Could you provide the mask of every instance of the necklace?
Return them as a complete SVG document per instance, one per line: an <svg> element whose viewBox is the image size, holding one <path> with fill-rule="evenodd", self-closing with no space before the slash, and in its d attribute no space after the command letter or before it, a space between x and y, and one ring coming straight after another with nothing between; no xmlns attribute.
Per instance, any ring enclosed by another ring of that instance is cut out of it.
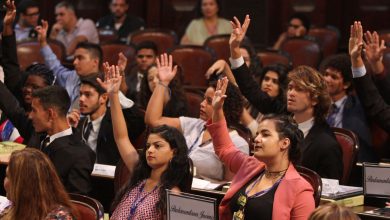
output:
<svg viewBox="0 0 390 220"><path fill-rule="evenodd" d="M277 171L271 171L265 170L265 174L264 174L266 178L272 178L274 179L279 177L283 175L284 175L287 170L288 169L283 169L285 170Z"/></svg>

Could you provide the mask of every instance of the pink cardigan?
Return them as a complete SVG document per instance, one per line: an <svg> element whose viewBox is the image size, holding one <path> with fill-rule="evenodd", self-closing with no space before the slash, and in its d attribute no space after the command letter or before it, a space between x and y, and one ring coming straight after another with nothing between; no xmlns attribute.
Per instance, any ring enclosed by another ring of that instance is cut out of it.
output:
<svg viewBox="0 0 390 220"><path fill-rule="evenodd" d="M231 199L237 191L241 188L256 175L260 173L265 167L264 163L258 160L254 156L249 156L244 154L236 148L229 137L226 122L225 120L211 124L208 122L207 127L212 137L215 152L226 166L235 174L230 187L220 204L219 209L219 218L223 220L232 219L232 215L229 204ZM313 190L310 184L305 179L300 176L292 164L290 164L284 178L282 179L275 193L273 207L272 218L279 220L288 219L307 220L312 211L315 209L315 205L313 195Z"/></svg>

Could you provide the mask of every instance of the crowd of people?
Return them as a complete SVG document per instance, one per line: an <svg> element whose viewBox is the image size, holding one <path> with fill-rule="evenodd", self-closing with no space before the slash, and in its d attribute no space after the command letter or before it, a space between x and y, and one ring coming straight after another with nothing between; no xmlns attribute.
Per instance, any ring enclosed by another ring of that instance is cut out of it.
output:
<svg viewBox="0 0 390 220"><path fill-rule="evenodd" d="M0 140L24 143L26 148L12 153L6 171L4 186L10 205L0 213L0 219L77 219L80 215L70 201L68 193L90 195L92 190L91 175L95 163L116 166L121 159L131 175L125 185L116 194L109 211L112 219L165 219L167 213L166 188L175 192L190 192L192 177L192 166L196 168L196 177L219 182L232 182L219 206L220 219L281 219L359 219L351 211L336 205L315 207L314 190L307 180L298 173L297 166L303 166L317 173L320 177L341 180L343 176L343 152L331 128L338 127L353 131L359 138L360 147L357 161L362 162L378 162L380 158L373 147L370 122L374 121L386 131L390 132L389 75L383 63L383 54L386 47L376 32L363 32L362 22L356 21L351 25L348 54L337 54L324 59L318 69L303 65L294 68L281 64L262 66L253 46L245 38L251 20L248 14L242 23L235 17L230 21L220 17L221 3L217 0L198 0L198 17L191 21L181 39L181 44L202 45L208 37L219 34L230 34L229 46L230 60L218 60L207 70L208 87L201 91L204 97L199 106L189 106L182 82L183 70L174 63L172 55L158 53L158 45L148 40L136 45L134 65L129 65L125 55L119 52L117 63L104 63L102 50L99 44L98 29L117 31L120 42L125 43L129 34L145 27L143 19L128 14L129 0L110 0L111 14L102 18L95 24L92 20L77 17L76 8L65 0L55 6L56 23L51 25L45 20L39 20L39 5L33 0L24 0L16 7L14 1L7 0L1 40L2 47L0 64L3 70L4 80L0 82ZM44 63L33 63L24 70L19 67L16 49L17 42L33 38L38 42ZM311 22L302 14L294 14L289 19L289 24L272 48L279 49L288 38L306 36ZM61 63L48 42L52 38L62 43L66 49L66 55L73 58L72 68ZM134 143L146 132L145 145L138 149ZM189 108L199 108L199 117L190 117ZM242 134L243 130L251 136L252 144Z"/></svg>

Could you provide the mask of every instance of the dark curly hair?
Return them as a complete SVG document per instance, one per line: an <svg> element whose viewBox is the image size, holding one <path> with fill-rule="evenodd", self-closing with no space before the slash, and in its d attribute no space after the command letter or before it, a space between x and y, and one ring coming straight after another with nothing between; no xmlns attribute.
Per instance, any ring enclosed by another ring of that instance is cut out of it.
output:
<svg viewBox="0 0 390 220"><path fill-rule="evenodd" d="M248 53L249 54L251 63L249 67L250 72L252 75L256 75L261 72L261 66L262 68L261 62L256 53L256 51L255 49L248 38L247 38L241 43L240 47L241 49L245 49Z"/></svg>
<svg viewBox="0 0 390 220"><path fill-rule="evenodd" d="M287 84L287 76L290 69L288 66L281 64L272 64L274 65L269 65L264 67L259 75L259 83L261 87L262 80L263 81L265 76L268 71L272 71L276 73L278 76L279 92L277 98L281 100L285 101L286 92Z"/></svg>
<svg viewBox="0 0 390 220"><path fill-rule="evenodd" d="M327 114L329 110L331 103L331 99L327 89L327 85L322 75L316 70L308 66L301 65L295 68L289 73L288 78L288 82L294 82L298 86L309 92L312 99L316 100L317 104L314 107L314 115L315 121L320 122L324 121Z"/></svg>
<svg viewBox="0 0 390 220"><path fill-rule="evenodd" d="M47 87L48 86L53 85L55 81L55 77L53 71L49 69L46 65L38 63L34 63L26 68L25 73L26 80L29 75L33 75L41 77L44 81Z"/></svg>
<svg viewBox="0 0 390 220"><path fill-rule="evenodd" d="M225 115L226 121L228 126L235 126L239 124L244 105L244 100L240 91L238 87L229 82L226 91L226 95L227 97L224 102L223 109ZM223 76L218 76L212 75L209 82L209 87L212 87L215 91L217 83L217 78L221 77Z"/></svg>
<svg viewBox="0 0 390 220"><path fill-rule="evenodd" d="M301 155L301 152L299 146L298 148L299 143L303 140L304 136L302 131L298 128L298 124L295 121L291 116L283 115L272 114L268 114L263 116L260 122L260 123L266 120L271 120L275 122L275 128L278 133L280 139L283 138L287 138L290 140L290 144L288 152L288 156L290 161L294 164L298 163L300 159Z"/></svg>
<svg viewBox="0 0 390 220"><path fill-rule="evenodd" d="M190 188L188 184L188 179L192 178L192 175L190 171L190 160L188 156L188 150L185 138L180 131L173 127L165 125L156 127L151 128L149 134L156 134L169 143L171 149L174 150L174 155L169 164L167 169L163 173L160 178L159 201L157 204L157 208L163 215L166 211L166 189L171 189L174 187L179 187L180 191L189 192ZM134 170L133 174L128 183L119 191L114 200L112 208L115 208L119 203L125 194L134 188L144 180L150 177L152 168L147 163L146 158L147 146L145 146L140 154L138 163Z"/></svg>
<svg viewBox="0 0 390 220"><path fill-rule="evenodd" d="M347 89L347 93L353 91L352 76L351 61L349 55L347 54L338 54L330 56L323 61L320 66L320 72L324 74L326 69L331 68L336 70L340 72L343 79L344 84L348 84L349 82L349 86Z"/></svg>

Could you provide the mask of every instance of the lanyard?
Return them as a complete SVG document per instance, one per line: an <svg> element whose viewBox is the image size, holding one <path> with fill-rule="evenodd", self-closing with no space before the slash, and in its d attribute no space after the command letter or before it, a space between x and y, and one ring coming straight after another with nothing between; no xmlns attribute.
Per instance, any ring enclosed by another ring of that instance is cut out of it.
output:
<svg viewBox="0 0 390 220"><path fill-rule="evenodd" d="M282 177L269 188L256 193L254 195L250 196L248 196L248 194L256 185L261 179L264 174L264 172L263 171L260 175L255 181L252 185L250 189L248 190L247 188L245 191L245 196L248 198L255 198L261 196L265 194L275 187L279 184L283 177Z"/></svg>
<svg viewBox="0 0 390 220"><path fill-rule="evenodd" d="M188 153L189 155L198 141L200 137L201 137L204 132L206 128L205 126L204 126L195 140L191 146L188 151Z"/></svg>
<svg viewBox="0 0 390 220"><path fill-rule="evenodd" d="M159 184L156 185L150 192L146 193L146 195L142 197L140 197L142 192L143 192L144 186L145 188L146 181L145 181L140 188L136 196L135 200L131 206L130 209L130 213L127 219L127 220L131 220L137 209L139 205L143 202L145 198L155 191L159 186Z"/></svg>

